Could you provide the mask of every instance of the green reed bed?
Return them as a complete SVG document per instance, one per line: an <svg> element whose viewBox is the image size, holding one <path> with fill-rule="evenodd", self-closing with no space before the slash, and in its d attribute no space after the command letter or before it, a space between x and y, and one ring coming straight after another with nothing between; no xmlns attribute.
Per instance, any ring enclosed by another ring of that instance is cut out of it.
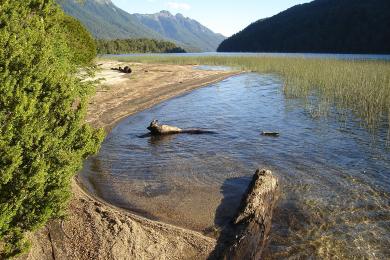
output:
<svg viewBox="0 0 390 260"><path fill-rule="evenodd" d="M274 73L280 75L284 81L284 91L287 97L302 97L310 100L315 96L317 112L324 113L331 107L339 108L339 112L350 111L361 120L362 124L374 133L379 129L385 128L390 134L390 62L382 61L355 61L349 60L273 57L218 57L214 56L206 57L178 57L156 56L141 56L137 57L121 57L116 60L125 61L151 63L217 65L234 67L240 70L251 71L263 73Z"/></svg>

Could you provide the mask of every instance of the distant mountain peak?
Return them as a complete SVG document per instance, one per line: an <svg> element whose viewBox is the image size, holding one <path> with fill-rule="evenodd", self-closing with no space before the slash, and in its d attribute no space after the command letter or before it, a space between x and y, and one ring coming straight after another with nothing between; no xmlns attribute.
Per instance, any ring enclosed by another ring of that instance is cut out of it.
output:
<svg viewBox="0 0 390 260"><path fill-rule="evenodd" d="M160 16L173 17L173 16L170 12L166 10L163 10L155 14L156 15Z"/></svg>
<svg viewBox="0 0 390 260"><path fill-rule="evenodd" d="M112 1L110 0L95 0L98 4L109 5L113 5Z"/></svg>
<svg viewBox="0 0 390 260"><path fill-rule="evenodd" d="M182 14L180 13L176 13L178 14L174 15L170 12L166 10L163 10L157 13L151 15L153 16L158 17L165 17L175 19L175 18L178 19L187 19L191 20L190 18L186 17Z"/></svg>
<svg viewBox="0 0 390 260"><path fill-rule="evenodd" d="M184 19L186 19L186 17L184 17L184 15L180 13L178 13L174 16L177 18Z"/></svg>
<svg viewBox="0 0 390 260"><path fill-rule="evenodd" d="M136 16L141 23L147 26L151 29L170 39L172 39L176 42L182 43L191 49L199 49L203 51L215 51L216 47L226 38L224 36L215 33L195 20L187 17L180 13L173 15L168 11L163 10L158 13L152 14L136 14Z"/></svg>
<svg viewBox="0 0 390 260"><path fill-rule="evenodd" d="M185 17L179 13L174 15L166 9L154 14L130 14L114 5L111 0L82 0L80 5L79 0L56 0L62 7L65 12L73 16L81 21L97 39L129 39L140 38L161 39L171 41L184 48L191 51L215 51L218 46L226 37L213 32L195 20Z"/></svg>

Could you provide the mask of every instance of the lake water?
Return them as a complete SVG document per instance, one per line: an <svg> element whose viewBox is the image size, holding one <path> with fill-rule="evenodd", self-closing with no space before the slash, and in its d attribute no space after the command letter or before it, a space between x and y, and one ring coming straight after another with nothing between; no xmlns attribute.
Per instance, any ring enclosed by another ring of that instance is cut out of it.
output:
<svg viewBox="0 0 390 260"><path fill-rule="evenodd" d="M356 60L381 60L390 61L390 55L372 54L332 54L310 53L234 53L212 52L206 52L204 53L180 53L158 54L153 53L147 54L143 53L139 54L130 54L108 55L102 55L105 57L120 57L143 56L155 56L170 57L206 57L210 56L231 57L301 57L306 58L333 59Z"/></svg>
<svg viewBox="0 0 390 260"><path fill-rule="evenodd" d="M278 76L249 73L237 76L162 103L152 108L126 118L114 128L103 143L100 153L87 161L80 177L90 190L107 201L116 205L155 219L200 231L212 236L213 230L223 227L235 212L251 178L257 168L269 168L279 178L282 194L274 216L267 258L284 259L290 257L295 258L390 259L390 152L379 143L372 145L371 136L354 121L341 122L331 115L326 119L313 117L305 108L303 100L285 98L282 89L283 82ZM215 134L193 135L184 134L160 137L140 137L147 132L146 128L153 119L183 128L197 127L215 131ZM264 130L280 132L280 137L266 137L259 134Z"/></svg>

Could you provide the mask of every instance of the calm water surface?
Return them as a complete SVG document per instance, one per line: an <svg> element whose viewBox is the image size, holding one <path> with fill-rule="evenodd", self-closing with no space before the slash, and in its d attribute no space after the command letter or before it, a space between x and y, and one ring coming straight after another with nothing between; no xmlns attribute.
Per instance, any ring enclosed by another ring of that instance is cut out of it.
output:
<svg viewBox="0 0 390 260"><path fill-rule="evenodd" d="M390 152L379 144L370 146L371 136L355 122L341 122L332 117L323 120L312 116L299 99L286 99L283 93L281 79L272 75L253 74L240 75L165 102L147 110L129 117L121 122L108 136L103 144L100 154L88 160L80 177L89 189L109 202L153 218L207 233L213 227L220 228L231 218L256 168L270 168L277 175L281 183L282 196L275 214L268 257L283 259L290 257L296 258L390 259ZM194 135L178 135L150 138L139 138L147 132L146 127L155 118L165 123L185 128L198 127L214 130L216 134ZM260 136L262 130L277 131L282 134L277 138Z"/></svg>

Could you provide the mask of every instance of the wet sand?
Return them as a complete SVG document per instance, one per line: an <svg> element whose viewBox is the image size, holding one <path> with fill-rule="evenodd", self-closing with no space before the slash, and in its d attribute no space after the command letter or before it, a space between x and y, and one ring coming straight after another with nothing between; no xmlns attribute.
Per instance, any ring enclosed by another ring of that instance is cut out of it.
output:
<svg viewBox="0 0 390 260"><path fill-rule="evenodd" d="M80 183L76 179L71 183L73 196L70 202L68 214L64 221L59 220L53 221L34 234L29 235L33 246L28 255L24 255L18 259L169 259L206 259L215 246L216 241L197 232L177 227L138 216L104 202L92 195L85 192ZM108 131L121 119L131 114L150 107L162 101L189 91L196 88L214 83L236 74L237 72L195 70L192 66L144 64L126 64L113 61L99 61L101 70L96 77L105 79L101 83L90 103L88 111L87 121L97 127L103 127ZM111 67L125 66L130 65L134 72L129 75L110 70Z"/></svg>

